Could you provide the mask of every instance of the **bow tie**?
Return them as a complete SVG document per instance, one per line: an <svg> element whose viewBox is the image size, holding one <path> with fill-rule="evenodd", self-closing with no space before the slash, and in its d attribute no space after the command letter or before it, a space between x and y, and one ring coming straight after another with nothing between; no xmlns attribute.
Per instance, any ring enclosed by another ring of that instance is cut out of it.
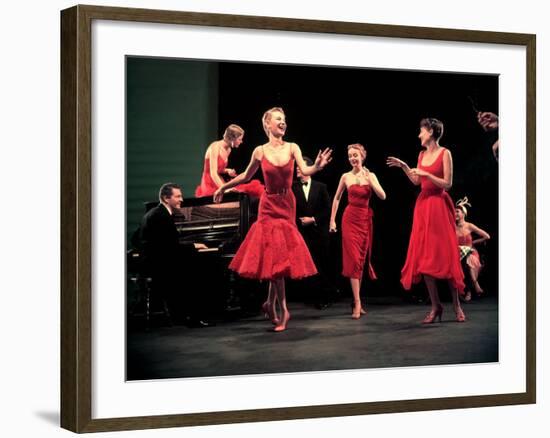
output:
<svg viewBox="0 0 550 438"><path fill-rule="evenodd" d="M307 186L308 184L308 182L306 181L301 181L301 185L303 186Z"/></svg>

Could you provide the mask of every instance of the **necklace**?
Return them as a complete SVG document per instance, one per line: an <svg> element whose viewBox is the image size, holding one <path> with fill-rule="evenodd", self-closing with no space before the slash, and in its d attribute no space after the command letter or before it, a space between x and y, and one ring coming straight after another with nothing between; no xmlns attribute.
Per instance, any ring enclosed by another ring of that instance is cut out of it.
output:
<svg viewBox="0 0 550 438"><path fill-rule="evenodd" d="M367 176L364 170L359 170L355 175L354 173L355 179L356 184L360 185L361 181L360 177L363 175Z"/></svg>

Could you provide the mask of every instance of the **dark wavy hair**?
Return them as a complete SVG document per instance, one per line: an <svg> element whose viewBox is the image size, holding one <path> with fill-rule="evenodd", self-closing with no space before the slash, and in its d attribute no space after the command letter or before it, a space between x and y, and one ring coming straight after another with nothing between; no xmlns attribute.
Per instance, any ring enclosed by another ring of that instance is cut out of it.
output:
<svg viewBox="0 0 550 438"><path fill-rule="evenodd" d="M444 127L443 123L439 120L435 118L425 118L420 121L420 128L424 127L428 130L432 130L433 134L432 135L436 141L439 141L442 136L444 131Z"/></svg>

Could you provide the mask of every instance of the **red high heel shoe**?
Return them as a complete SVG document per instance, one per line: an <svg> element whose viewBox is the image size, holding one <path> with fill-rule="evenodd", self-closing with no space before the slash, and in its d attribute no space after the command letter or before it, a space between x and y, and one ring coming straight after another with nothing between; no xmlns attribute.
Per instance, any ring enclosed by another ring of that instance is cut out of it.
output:
<svg viewBox="0 0 550 438"><path fill-rule="evenodd" d="M456 317L456 321L459 322L465 322L466 318L464 313L462 309L463 308L459 308L455 310Z"/></svg>
<svg viewBox="0 0 550 438"><path fill-rule="evenodd" d="M288 311L285 313L283 313L283 316L281 322L274 327L274 332L281 332L285 330L288 322L290 318L290 314Z"/></svg>
<svg viewBox="0 0 550 438"><path fill-rule="evenodd" d="M433 310L428 314L426 316L422 322L422 324L433 324L438 317L440 324L441 320L443 311L443 307L441 305L438 309L434 310Z"/></svg>
<svg viewBox="0 0 550 438"><path fill-rule="evenodd" d="M280 322L279 318L277 318L275 314L273 316L271 313L271 308L268 302L264 302L262 305L262 310L266 319L270 319L273 325L278 325Z"/></svg>

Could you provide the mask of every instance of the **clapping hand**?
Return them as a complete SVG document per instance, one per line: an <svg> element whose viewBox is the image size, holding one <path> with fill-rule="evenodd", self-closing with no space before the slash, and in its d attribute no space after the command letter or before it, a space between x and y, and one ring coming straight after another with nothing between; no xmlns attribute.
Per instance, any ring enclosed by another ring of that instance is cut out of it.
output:
<svg viewBox="0 0 550 438"><path fill-rule="evenodd" d="M417 168L414 168L410 170L410 174L414 176L427 176L428 174L429 173L421 169Z"/></svg>

